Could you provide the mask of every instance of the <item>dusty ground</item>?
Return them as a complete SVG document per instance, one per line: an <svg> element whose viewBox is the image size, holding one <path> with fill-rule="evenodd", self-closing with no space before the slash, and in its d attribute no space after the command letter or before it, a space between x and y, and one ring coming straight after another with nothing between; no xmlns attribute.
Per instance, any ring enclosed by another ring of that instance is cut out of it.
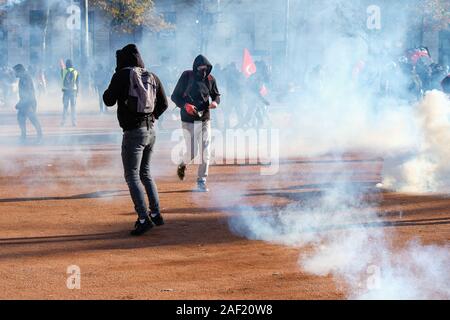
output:
<svg viewBox="0 0 450 320"><path fill-rule="evenodd" d="M0 299L251 299L324 299L345 298L345 288L334 278L308 275L299 269L297 262L301 250L242 238L230 233L226 217L236 213L242 200L264 213L292 202L300 201L321 190L322 185L308 179L308 173L325 174L334 160L326 158L283 159L278 176L262 177L256 165L228 165L212 166L210 174L210 194L192 193L195 182L195 168L190 168L187 182L177 182L174 165L169 159L171 145L169 129L158 135L158 151L155 155L153 173L157 179L161 203L167 224L140 238L131 238L128 233L136 219L122 174L120 159L120 131L113 115L99 116L95 114L81 116L78 128L59 128L59 115L42 115L46 136L43 146L17 146L18 131L12 114L1 113L0 121ZM377 226L392 234L398 245L418 236L424 243L445 244L450 240L450 198L434 196L411 196L394 193L382 193L380 209L384 223ZM381 160L372 156L352 154L346 157L344 164L355 173L354 182L373 186L380 181ZM81 290L70 290L66 288L67 268L70 264L81 267ZM244 192L237 185L246 185Z"/></svg>

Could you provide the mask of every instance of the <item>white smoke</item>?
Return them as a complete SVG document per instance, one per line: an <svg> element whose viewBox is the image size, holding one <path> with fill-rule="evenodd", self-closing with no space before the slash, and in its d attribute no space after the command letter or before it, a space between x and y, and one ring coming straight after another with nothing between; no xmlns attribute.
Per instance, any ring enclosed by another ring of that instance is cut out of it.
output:
<svg viewBox="0 0 450 320"><path fill-rule="evenodd" d="M420 139L418 139L416 147L403 159L390 158L385 162L384 187L405 192L423 193L430 192L444 193L450 191L450 149L448 146L450 139L450 101L446 95L442 92L435 90L427 93L425 97L416 108L415 115L418 128L421 133Z"/></svg>
<svg viewBox="0 0 450 320"><path fill-rule="evenodd" d="M417 240L413 240L401 249L393 248L392 240L383 229L386 223L377 214L378 203L375 188L361 188L349 182L348 176L343 175L338 179L345 182L337 183L306 202L292 204L274 213L260 213L245 207L241 213L230 218L229 224L232 231L250 239L267 241L290 246L298 247L303 249L298 262L303 271L320 276L333 275L336 280L344 281L348 298L353 299L450 299L450 276L448 272L450 261L450 246L424 246Z"/></svg>

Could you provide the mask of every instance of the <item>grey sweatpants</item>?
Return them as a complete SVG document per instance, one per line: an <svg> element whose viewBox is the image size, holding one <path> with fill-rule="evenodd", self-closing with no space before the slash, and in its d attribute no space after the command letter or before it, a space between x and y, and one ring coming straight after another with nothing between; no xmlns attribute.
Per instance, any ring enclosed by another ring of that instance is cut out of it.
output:
<svg viewBox="0 0 450 320"><path fill-rule="evenodd" d="M183 157L183 163L187 165L192 163L199 153L201 154L201 161L198 170L198 181L206 182L206 179L208 175L209 166L211 150L211 125L209 119L208 121L191 123L187 122L182 122L182 126L184 138L186 146L186 152Z"/></svg>

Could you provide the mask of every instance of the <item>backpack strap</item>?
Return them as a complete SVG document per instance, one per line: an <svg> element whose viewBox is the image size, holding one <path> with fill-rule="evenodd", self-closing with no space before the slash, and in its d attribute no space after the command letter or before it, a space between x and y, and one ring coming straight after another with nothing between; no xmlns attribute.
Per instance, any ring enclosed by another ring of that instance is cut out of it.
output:
<svg viewBox="0 0 450 320"><path fill-rule="evenodd" d="M67 76L72 75L74 83L74 85L76 85L76 81L77 75L76 70L73 68L67 68L63 70L63 88L66 89L74 89L72 88L65 88Z"/></svg>

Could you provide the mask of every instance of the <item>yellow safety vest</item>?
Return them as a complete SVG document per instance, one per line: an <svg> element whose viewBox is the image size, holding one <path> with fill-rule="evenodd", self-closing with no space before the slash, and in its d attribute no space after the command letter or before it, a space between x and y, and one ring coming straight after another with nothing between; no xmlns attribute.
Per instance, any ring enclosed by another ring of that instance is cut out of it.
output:
<svg viewBox="0 0 450 320"><path fill-rule="evenodd" d="M77 85L78 71L71 67L72 68L67 68L63 69L62 76L62 84L63 90L78 90ZM64 84L66 76L69 72L74 72L74 88L66 88Z"/></svg>

